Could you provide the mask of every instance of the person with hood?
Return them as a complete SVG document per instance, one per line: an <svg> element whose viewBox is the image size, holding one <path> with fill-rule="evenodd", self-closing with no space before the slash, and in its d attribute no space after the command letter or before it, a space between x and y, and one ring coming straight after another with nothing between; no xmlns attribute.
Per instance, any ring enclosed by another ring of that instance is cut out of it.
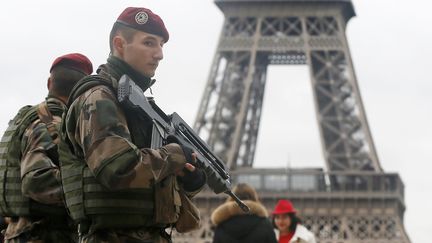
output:
<svg viewBox="0 0 432 243"><path fill-rule="evenodd" d="M250 214L244 212L230 196L227 201L215 209L211 216L211 221L216 227L214 234L213 243L264 243L275 243L277 242L275 234L266 209L260 202L257 193L253 187L245 183L240 183L232 190L250 209Z"/></svg>
<svg viewBox="0 0 432 243"><path fill-rule="evenodd" d="M273 225L277 228L278 232L278 243L316 243L313 233L309 231L306 227L301 224L301 219L296 215L296 211L291 201L287 200L279 200L272 213L273 217Z"/></svg>

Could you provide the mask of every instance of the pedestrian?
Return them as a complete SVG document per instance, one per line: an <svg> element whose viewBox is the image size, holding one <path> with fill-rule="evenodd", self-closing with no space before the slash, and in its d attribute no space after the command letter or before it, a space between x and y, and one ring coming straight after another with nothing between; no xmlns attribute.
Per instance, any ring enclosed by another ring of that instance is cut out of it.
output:
<svg viewBox="0 0 432 243"><path fill-rule="evenodd" d="M212 224L216 226L213 239L213 243L266 243L275 243L277 242L274 230L265 207L261 204L257 193L253 187L246 183L240 183L234 187L233 191L250 209L250 213L245 213L230 196L227 201L215 209L211 216Z"/></svg>
<svg viewBox="0 0 432 243"><path fill-rule="evenodd" d="M163 56L163 48L170 36L161 18L148 8L128 7L120 15L115 22L110 34L110 54L106 63L99 67L96 75L89 76L81 80L75 87L70 99L64 126L65 149L70 148L75 157L67 163L62 164L62 173L66 202L72 218L77 222L81 242L170 242L170 235L166 230L171 231L173 227L179 229L177 223L182 219L185 206L191 200L184 200L186 195L188 199L198 192L206 182L204 172L193 165L195 153L173 142L158 148L151 148L153 122L125 104L121 103L117 100L118 84L121 77L125 74L138 85L144 93L155 82L152 78ZM189 222L186 224L199 224L199 215L196 222ZM178 102L178 97L173 97L173 102Z"/></svg>
<svg viewBox="0 0 432 243"><path fill-rule="evenodd" d="M67 100L72 87L82 78L92 73L92 64L86 56L78 53L71 53L59 57L55 59L50 69L50 75L47 83L48 95L44 101L37 105L23 107L11 121L1 140L0 148L1 168L0 166L2 198L0 196L0 209L2 216L8 217L8 224L3 236L6 243L21 242L34 242L49 243L60 242L65 243L76 242L77 234L72 222L68 216L64 202L60 175L59 158L57 151L57 146L59 139L59 131L62 114L65 109Z"/></svg>
<svg viewBox="0 0 432 243"><path fill-rule="evenodd" d="M301 224L301 219L296 215L296 211L291 201L287 200L279 200L272 213L273 218L273 222L278 231L278 237L279 243L316 243L313 233L309 231L306 227Z"/></svg>

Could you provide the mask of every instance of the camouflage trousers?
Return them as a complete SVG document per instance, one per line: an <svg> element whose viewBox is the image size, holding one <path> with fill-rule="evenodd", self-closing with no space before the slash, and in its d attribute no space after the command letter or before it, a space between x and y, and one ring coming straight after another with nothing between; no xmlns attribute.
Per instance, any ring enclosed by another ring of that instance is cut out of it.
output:
<svg viewBox="0 0 432 243"><path fill-rule="evenodd" d="M70 236L72 235L68 232L56 231L52 231L48 232L48 231L41 235L34 236L29 233L24 233L16 237L10 239L6 239L5 238L4 243L76 243L77 239Z"/></svg>
<svg viewBox="0 0 432 243"><path fill-rule="evenodd" d="M147 229L131 229L129 230L106 229L102 230L98 230L94 232L90 232L87 234L80 237L79 243L171 243L170 236L164 231L158 230L154 231L150 231Z"/></svg>
<svg viewBox="0 0 432 243"><path fill-rule="evenodd" d="M32 221L26 218L20 218L17 220L11 221L8 226L4 232L4 242L7 243L76 243L78 240L76 230L72 230L66 227L64 224L60 225L49 225L44 223L44 221Z"/></svg>

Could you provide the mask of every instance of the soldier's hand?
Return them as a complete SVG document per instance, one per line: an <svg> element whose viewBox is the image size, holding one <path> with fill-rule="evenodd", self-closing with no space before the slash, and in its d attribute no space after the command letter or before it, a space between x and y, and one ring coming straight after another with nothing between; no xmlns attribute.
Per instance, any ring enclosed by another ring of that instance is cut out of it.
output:
<svg viewBox="0 0 432 243"><path fill-rule="evenodd" d="M191 159L193 163L191 163L187 162L184 166L184 168L176 173L179 177L178 176L179 181L181 181L185 190L189 192L193 192L197 190L202 187L205 183L206 181L206 177L203 170L196 167L194 165L196 162L197 154L193 152L192 154L191 152Z"/></svg>
<svg viewBox="0 0 432 243"><path fill-rule="evenodd" d="M168 165L168 170L167 168L168 173L172 173L176 174L180 171L184 169L186 163L190 163L191 164L195 162L196 158L196 156L192 157L192 155L194 151L189 149L189 153L185 153L184 148L178 144L174 143L171 143L164 146L159 149L160 156L168 162L167 167Z"/></svg>
<svg viewBox="0 0 432 243"><path fill-rule="evenodd" d="M192 153L191 156L193 161L192 161L185 163L184 167L183 169L176 172L176 175L179 176L183 177L185 174L185 170L190 171L188 172L193 172L197 169L196 168L192 163L195 163L196 161L196 157L197 157L196 153Z"/></svg>

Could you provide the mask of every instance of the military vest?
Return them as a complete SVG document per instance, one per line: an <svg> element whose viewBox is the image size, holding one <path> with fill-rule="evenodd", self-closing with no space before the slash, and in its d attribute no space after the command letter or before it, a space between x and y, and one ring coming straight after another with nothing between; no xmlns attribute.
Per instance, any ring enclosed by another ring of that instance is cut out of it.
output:
<svg viewBox="0 0 432 243"><path fill-rule="evenodd" d="M56 215L66 215L65 208L50 205L42 204L22 195L21 186L21 178L20 167L22 155L21 148L21 144L25 130L37 119L41 119L40 114L45 113L50 110L56 115L61 116L63 110L53 105L44 102L37 106L26 106L22 107L14 118L10 122L0 142L0 214L3 216L13 217L20 216L37 216ZM55 136L54 129L48 129L51 136ZM45 109L42 113L40 109ZM46 117L42 118L47 121Z"/></svg>
<svg viewBox="0 0 432 243"><path fill-rule="evenodd" d="M61 172L63 188L65 194L66 204L70 215L75 221L79 223L91 221L92 224L102 228L123 228L138 227L154 225L153 217L154 203L154 193L153 189L126 189L113 191L105 187L98 182L86 164L82 151L77 151L72 145L66 134L66 121L64 115L62 124L61 134L62 138L58 149L61 163ZM115 93L112 83L113 81L105 77L98 75L93 75L81 80L74 88L69 99L69 105L77 98L88 90L96 86L103 85L108 87ZM143 121L126 111L128 126L131 132L132 142L138 146L145 146L149 139L146 129L142 130L143 125Z"/></svg>

